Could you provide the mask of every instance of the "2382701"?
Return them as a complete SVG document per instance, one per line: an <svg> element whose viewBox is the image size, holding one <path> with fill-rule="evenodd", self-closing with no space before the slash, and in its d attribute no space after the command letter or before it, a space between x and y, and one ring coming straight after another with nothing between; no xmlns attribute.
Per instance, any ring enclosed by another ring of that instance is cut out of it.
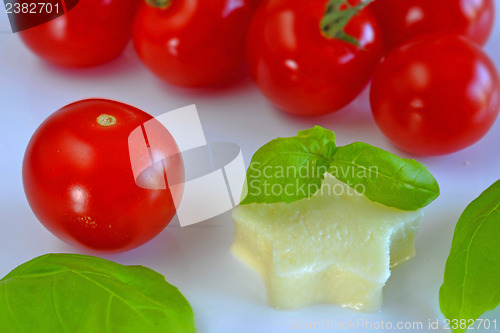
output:
<svg viewBox="0 0 500 333"><path fill-rule="evenodd" d="M492 320L479 318L475 320L473 319L445 319L444 329L454 329L452 330L460 329L477 330L481 330L481 331L490 329L495 330L497 329L497 319Z"/></svg>
<svg viewBox="0 0 500 333"><path fill-rule="evenodd" d="M46 3L40 2L36 3L32 2L25 2L23 3L18 2L14 3L5 3L6 9L6 14L21 14L19 13L27 14L39 14L44 13L48 14L55 13L59 13L60 8L59 3L54 4L50 3Z"/></svg>

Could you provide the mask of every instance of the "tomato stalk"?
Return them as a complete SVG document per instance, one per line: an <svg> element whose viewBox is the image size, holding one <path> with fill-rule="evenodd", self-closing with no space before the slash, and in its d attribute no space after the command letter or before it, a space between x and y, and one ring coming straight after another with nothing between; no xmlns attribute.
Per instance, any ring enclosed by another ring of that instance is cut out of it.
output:
<svg viewBox="0 0 500 333"><path fill-rule="evenodd" d="M359 47L362 47L357 39L345 33L344 29L351 19L370 3L374 0L367 0L355 6L350 5L347 0L329 0L326 7L325 13L320 23L320 27L322 32L325 37L338 39Z"/></svg>
<svg viewBox="0 0 500 333"><path fill-rule="evenodd" d="M169 7L171 3L171 0L146 0L146 3L151 6L161 9L165 9Z"/></svg>

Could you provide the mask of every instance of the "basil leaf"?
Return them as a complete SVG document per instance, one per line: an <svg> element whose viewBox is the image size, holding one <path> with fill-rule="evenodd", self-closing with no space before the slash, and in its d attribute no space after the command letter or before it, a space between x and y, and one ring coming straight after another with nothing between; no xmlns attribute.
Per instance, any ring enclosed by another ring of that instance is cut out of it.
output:
<svg viewBox="0 0 500 333"><path fill-rule="evenodd" d="M362 142L357 142L338 148L335 152L329 172L335 177L363 194L369 199L387 206L409 211L417 210L426 206L439 196L440 190L436 180L424 165L414 160L404 159L381 149Z"/></svg>
<svg viewBox="0 0 500 333"><path fill-rule="evenodd" d="M337 148L335 144L335 134L331 131L317 126L312 129L298 132L297 136L290 138L278 138L261 147L254 155L247 171L246 181L241 204L262 203L289 203L313 196L321 187L326 171L372 200L388 206L410 211L425 207L439 196L440 191L437 182L425 166L414 160L404 159L378 148L359 142Z"/></svg>
<svg viewBox="0 0 500 333"><path fill-rule="evenodd" d="M0 320L2 331L9 332L149 332L195 332L193 312L188 302L176 288L165 281L163 276L150 269L140 266L125 266L99 258L72 254L48 254L34 259L14 269L0 281Z"/></svg>
<svg viewBox="0 0 500 333"><path fill-rule="evenodd" d="M439 293L440 308L444 315L450 320L464 320L467 324L471 324L485 312L493 309L500 304L500 286L499 282L500 268L500 179L468 205L458 221L455 229L450 253L445 266L444 280ZM460 327L455 332L465 332Z"/></svg>
<svg viewBox="0 0 500 333"><path fill-rule="evenodd" d="M241 204L260 203L274 203L281 202L290 203L297 200L313 196L320 188L331 161L335 148L335 136L333 132L317 126L313 128L298 132L296 137L288 138L278 138L264 145L254 154L247 172L246 181Z"/></svg>

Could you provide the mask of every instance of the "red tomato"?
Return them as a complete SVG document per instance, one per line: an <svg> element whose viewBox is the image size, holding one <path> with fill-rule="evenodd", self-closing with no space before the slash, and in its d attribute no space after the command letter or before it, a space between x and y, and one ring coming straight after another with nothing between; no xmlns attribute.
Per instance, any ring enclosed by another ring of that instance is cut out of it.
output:
<svg viewBox="0 0 500 333"><path fill-rule="evenodd" d="M91 99L73 103L62 108L46 119L34 134L28 145L23 162L23 183L26 196L35 215L48 230L66 242L102 251L126 251L145 243L162 231L175 214L175 206L182 194L178 188L171 190L164 184L182 184L184 174L182 161L175 141L163 125L146 113L129 105L107 100ZM149 156L155 156L157 162L152 163Z"/></svg>
<svg viewBox="0 0 500 333"><path fill-rule="evenodd" d="M76 6L66 14L48 22L19 33L22 40L34 53L46 61L58 65L70 67L86 67L99 65L107 62L120 55L130 39L133 19L140 0L80 0Z"/></svg>
<svg viewBox="0 0 500 333"><path fill-rule="evenodd" d="M253 4L255 8L258 7L263 0L252 0Z"/></svg>
<svg viewBox="0 0 500 333"><path fill-rule="evenodd" d="M476 45L462 37L456 36L425 36L396 49L385 58L374 74L371 90L371 104L374 117L381 130L399 147L411 153L422 155L439 155L455 152L473 144L484 136L492 126L498 114L500 106L500 81L494 65L487 55Z"/></svg>
<svg viewBox="0 0 500 333"><path fill-rule="evenodd" d="M140 9L136 19L133 35L134 46L142 62L156 75L170 84L186 87L201 87L221 84L233 77L244 61L244 42L248 25L253 11L252 1L248 0L173 0L170 5L163 9L144 3Z"/></svg>
<svg viewBox="0 0 500 333"><path fill-rule="evenodd" d="M480 45L485 44L492 30L494 21L494 0L376 0L372 5L378 16L384 33L384 40L388 49L392 49L422 34L438 32L443 33L451 33L463 35Z"/></svg>
<svg viewBox="0 0 500 333"><path fill-rule="evenodd" d="M264 95L280 109L293 114L305 116L324 115L338 110L353 100L367 84L380 57L382 46L381 35L377 24L371 13L364 9L347 24L345 31L359 41L362 48L337 39L330 39L324 36L320 28L320 23L325 11L327 1L281 0L265 1L260 5L255 14L248 34L247 51L247 59L251 75Z"/></svg>

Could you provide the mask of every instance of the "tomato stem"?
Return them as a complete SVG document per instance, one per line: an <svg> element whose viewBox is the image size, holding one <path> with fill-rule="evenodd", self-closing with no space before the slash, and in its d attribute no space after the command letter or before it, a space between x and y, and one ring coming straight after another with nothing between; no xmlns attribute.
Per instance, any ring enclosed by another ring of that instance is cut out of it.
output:
<svg viewBox="0 0 500 333"><path fill-rule="evenodd" d="M161 9L165 9L169 7L171 3L171 0L146 0L146 3L151 6Z"/></svg>
<svg viewBox="0 0 500 333"><path fill-rule="evenodd" d="M98 118L97 116L97 123L101 126L106 127L115 125L117 122L116 118L113 116L105 114L101 114Z"/></svg>
<svg viewBox="0 0 500 333"><path fill-rule="evenodd" d="M358 40L352 36L348 35L344 30L346 26L355 15L356 15L373 0L367 0L355 6L350 5L347 0L329 0L326 7L325 13L320 23L320 27L322 32L325 37L338 39L359 47L361 46Z"/></svg>

